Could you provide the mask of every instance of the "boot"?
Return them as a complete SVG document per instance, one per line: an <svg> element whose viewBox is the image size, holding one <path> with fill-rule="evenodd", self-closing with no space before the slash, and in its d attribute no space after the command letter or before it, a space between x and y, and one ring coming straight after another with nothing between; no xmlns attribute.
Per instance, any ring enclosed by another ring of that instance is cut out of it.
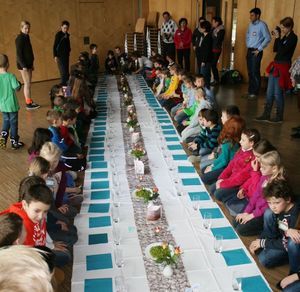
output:
<svg viewBox="0 0 300 292"><path fill-rule="evenodd" d="M271 108L270 107L266 105L264 109L264 111L261 116L256 117L254 120L257 121L269 121L270 119L271 112Z"/></svg>
<svg viewBox="0 0 300 292"><path fill-rule="evenodd" d="M1 133L0 142L0 149L5 149L6 147L8 137L8 133L6 131L2 131Z"/></svg>
<svg viewBox="0 0 300 292"><path fill-rule="evenodd" d="M277 108L276 113L276 114L275 118L270 119L268 122L273 123L282 123L283 121L283 109L281 109Z"/></svg>
<svg viewBox="0 0 300 292"><path fill-rule="evenodd" d="M16 150L23 147L24 145L24 143L19 141L19 138L12 138L10 139L11 143L11 146L13 150Z"/></svg>

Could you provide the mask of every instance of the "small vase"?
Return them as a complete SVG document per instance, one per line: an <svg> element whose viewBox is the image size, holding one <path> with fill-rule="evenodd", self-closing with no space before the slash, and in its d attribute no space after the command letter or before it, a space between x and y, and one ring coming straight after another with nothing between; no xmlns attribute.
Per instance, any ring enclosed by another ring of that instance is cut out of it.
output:
<svg viewBox="0 0 300 292"><path fill-rule="evenodd" d="M133 127L129 127L129 132L132 133L134 132L134 128Z"/></svg>
<svg viewBox="0 0 300 292"><path fill-rule="evenodd" d="M166 265L163 270L163 275L167 278L171 277L173 274L173 270L171 266L172 265Z"/></svg>

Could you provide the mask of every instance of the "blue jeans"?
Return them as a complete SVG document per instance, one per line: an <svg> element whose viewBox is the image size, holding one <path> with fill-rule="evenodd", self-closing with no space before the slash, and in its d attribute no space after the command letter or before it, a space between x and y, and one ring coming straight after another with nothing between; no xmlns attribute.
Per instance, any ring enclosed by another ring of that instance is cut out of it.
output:
<svg viewBox="0 0 300 292"><path fill-rule="evenodd" d="M216 199L225 203L229 200L235 197L236 197L237 194L239 190L239 187L229 188L222 188L216 189L215 184L212 187L213 190L214 188L214 194Z"/></svg>
<svg viewBox="0 0 300 292"><path fill-rule="evenodd" d="M181 111L181 112L176 115L175 114L174 120L179 124L180 124L189 117L188 116L184 111Z"/></svg>
<svg viewBox="0 0 300 292"><path fill-rule="evenodd" d="M287 251L282 244L282 249L271 249L266 248L261 251L258 256L259 260L261 264L268 268L282 265L289 262L290 267L290 271L294 273L300 271L300 245L296 243L291 239L289 237L287 247ZM277 224L277 219L274 213L270 209L266 209L264 216L264 228L262 233L261 238L274 239L274 240L280 238L282 236L278 229Z"/></svg>
<svg viewBox="0 0 300 292"><path fill-rule="evenodd" d="M2 132L6 132L8 137L9 132L10 130L10 135L11 139L17 139L19 138L18 133L18 112L13 112L7 113L9 112L3 112L2 115L3 115L3 119Z"/></svg>
<svg viewBox="0 0 300 292"><path fill-rule="evenodd" d="M214 184L217 180L219 176L222 172L225 169L223 168L215 170L214 170L207 173L203 173L201 176L203 183L209 185ZM206 167L202 170L204 171Z"/></svg>
<svg viewBox="0 0 300 292"><path fill-rule="evenodd" d="M172 118L173 117L175 116L177 111L182 107L182 103L180 103L178 104L172 108L170 112Z"/></svg>
<svg viewBox="0 0 300 292"><path fill-rule="evenodd" d="M248 93L258 95L260 87L261 79L260 74L260 70L261 62L263 54L263 51L259 52L260 53L256 56L252 51L248 49L247 54L247 63L249 82L248 89Z"/></svg>
<svg viewBox="0 0 300 292"><path fill-rule="evenodd" d="M279 77L274 77L272 73L269 76L268 83L266 99L266 111L271 112L274 101L275 99L277 109L276 116L278 118L282 120L283 119L284 103L284 96L283 91L279 86Z"/></svg>
<svg viewBox="0 0 300 292"><path fill-rule="evenodd" d="M210 88L211 72L211 63L205 63L205 65L200 67L200 74L203 74L205 82L205 86L209 89Z"/></svg>

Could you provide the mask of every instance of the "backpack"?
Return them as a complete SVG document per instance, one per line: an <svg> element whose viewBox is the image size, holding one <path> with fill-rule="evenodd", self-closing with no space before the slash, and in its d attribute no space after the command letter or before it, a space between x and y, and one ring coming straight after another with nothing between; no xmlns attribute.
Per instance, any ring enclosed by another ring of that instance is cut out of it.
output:
<svg viewBox="0 0 300 292"><path fill-rule="evenodd" d="M243 79L243 78L241 74L238 70L233 70L225 69L221 71L221 84L224 84L233 85L242 83Z"/></svg>

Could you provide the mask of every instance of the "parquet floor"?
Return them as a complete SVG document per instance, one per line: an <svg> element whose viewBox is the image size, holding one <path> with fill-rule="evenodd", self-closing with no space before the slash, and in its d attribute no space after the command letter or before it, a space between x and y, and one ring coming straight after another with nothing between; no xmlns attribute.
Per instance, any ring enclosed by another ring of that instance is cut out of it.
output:
<svg viewBox="0 0 300 292"><path fill-rule="evenodd" d="M300 194L300 173L299 169L300 165L300 157L299 152L300 140L290 140L290 128L300 124L300 115L297 109L296 96L290 96L286 97L286 101L285 122L281 125L275 125L258 123L251 120L262 111L264 100L263 95L257 99L259 100L249 101L240 97L246 90L246 85L240 85L235 87L222 86L215 89L219 104L237 104L240 108L242 116L246 119L248 126L257 128L261 133L262 137L269 139L278 149L281 153L283 158L283 162L286 167L291 183L296 194ZM18 194L18 185L20 181L27 174L27 148L31 143L33 132L36 127L48 127L45 117L46 113L49 108L49 98L48 93L52 85L56 84L57 80L52 80L33 84L32 92L34 100L42 106L39 110L30 112L25 110L25 103L22 97L22 92L18 93L21 109L19 113L19 132L21 139L26 145L25 149L18 151L14 151L10 149L0 151L0 210L2 210L17 200ZM287 266L274 269L262 269L262 271L275 291L274 287L278 280L285 276L288 270ZM58 292L66 292L70 291L70 283L72 267L69 264L64 270L66 278L63 284L58 287ZM247 247L252 238L242 238Z"/></svg>

